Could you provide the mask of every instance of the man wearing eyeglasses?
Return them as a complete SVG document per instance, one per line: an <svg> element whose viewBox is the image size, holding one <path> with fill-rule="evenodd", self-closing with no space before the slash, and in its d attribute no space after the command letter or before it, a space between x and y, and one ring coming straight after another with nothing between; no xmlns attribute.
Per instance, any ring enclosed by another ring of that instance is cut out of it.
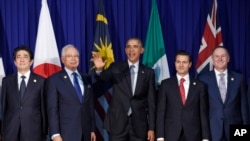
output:
<svg viewBox="0 0 250 141"><path fill-rule="evenodd" d="M75 46L71 45L67 45L63 47L61 54L61 60L64 65L64 69L48 78L46 85L47 105L48 119L50 136L53 141L95 141L96 137L94 131L95 125L94 108L93 99L92 88L89 84L87 75L84 75L79 72L77 68L79 64L79 52Z"/></svg>

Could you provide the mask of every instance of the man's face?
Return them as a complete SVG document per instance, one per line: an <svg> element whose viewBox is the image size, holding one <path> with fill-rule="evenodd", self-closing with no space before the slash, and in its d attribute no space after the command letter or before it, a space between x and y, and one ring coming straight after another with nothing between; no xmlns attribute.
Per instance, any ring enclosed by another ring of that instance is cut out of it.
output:
<svg viewBox="0 0 250 141"><path fill-rule="evenodd" d="M223 72L227 67L227 65L229 61L229 56L226 50L222 48L219 48L215 49L212 55L212 59L213 63L215 69L221 72Z"/></svg>
<svg viewBox="0 0 250 141"><path fill-rule="evenodd" d="M176 58L175 62L175 66L177 73L181 76L185 76L187 73L188 75L189 69L190 68L192 63L190 61L188 56L184 55L177 55Z"/></svg>
<svg viewBox="0 0 250 141"><path fill-rule="evenodd" d="M75 71L77 68L79 64L79 55L77 50L73 47L68 47L70 48L65 49L65 51L62 57L61 56L62 63L63 61L64 66L72 71Z"/></svg>
<svg viewBox="0 0 250 141"><path fill-rule="evenodd" d="M135 63L140 59L140 55L144 52L144 48L142 48L142 46L138 40L134 39L131 39L127 42L125 50L127 57L130 62Z"/></svg>
<svg viewBox="0 0 250 141"><path fill-rule="evenodd" d="M17 68L18 71L21 72L25 72L29 70L30 70L30 68L33 62L33 59L32 61L28 52L24 50L21 50L17 52L15 58L14 63Z"/></svg>

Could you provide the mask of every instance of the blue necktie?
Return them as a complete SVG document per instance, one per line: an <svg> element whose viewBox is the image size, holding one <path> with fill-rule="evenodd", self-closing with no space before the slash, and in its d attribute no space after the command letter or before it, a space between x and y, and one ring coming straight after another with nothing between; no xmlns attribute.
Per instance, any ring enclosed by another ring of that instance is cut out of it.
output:
<svg viewBox="0 0 250 141"><path fill-rule="evenodd" d="M76 93L81 103L82 103L82 93L78 80L77 76L78 78L78 74L75 72L71 73L73 74L74 78L73 77L74 87L76 91Z"/></svg>
<svg viewBox="0 0 250 141"><path fill-rule="evenodd" d="M23 75L21 76L22 80L20 86L20 91L19 92L21 97L24 95L26 87L26 84L24 79L27 78Z"/></svg>

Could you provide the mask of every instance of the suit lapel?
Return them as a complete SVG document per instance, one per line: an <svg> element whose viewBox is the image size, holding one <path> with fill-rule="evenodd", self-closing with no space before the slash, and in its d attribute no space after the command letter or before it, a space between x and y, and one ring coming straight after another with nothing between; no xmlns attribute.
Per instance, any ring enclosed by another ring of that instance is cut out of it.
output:
<svg viewBox="0 0 250 141"><path fill-rule="evenodd" d="M140 63L137 75L137 79L135 89L134 95L136 95L137 91L140 90L143 85L143 82L145 74L144 75L145 71L144 73L144 68ZM132 92L132 87L131 90Z"/></svg>
<svg viewBox="0 0 250 141"><path fill-rule="evenodd" d="M89 91L88 90L90 89L87 89L91 86L86 82L89 82L86 77L81 74L83 84L84 90L83 95L82 99L83 97L83 103L84 103L86 98L87 98Z"/></svg>
<svg viewBox="0 0 250 141"><path fill-rule="evenodd" d="M72 83L69 76L68 75L64 69L61 73L61 79L65 84L65 89L66 87L69 91L69 95L70 94L74 95L72 96L75 97L76 100L80 102L77 96L76 92Z"/></svg>
<svg viewBox="0 0 250 141"><path fill-rule="evenodd" d="M234 86L233 86L235 78L234 77L231 72L228 72L227 85L227 89L225 103L229 100L227 99L234 96L230 95L234 93L231 93L232 90Z"/></svg>
<svg viewBox="0 0 250 141"><path fill-rule="evenodd" d="M222 104L224 102L222 101L219 89L218 84L216 79L216 75L214 71L211 71L210 76L211 77L207 78L212 80L208 82L213 82L209 85L211 85L211 90L213 90L213 92L208 94L212 95L213 95L213 96L218 98L218 100L219 98Z"/></svg>
<svg viewBox="0 0 250 141"><path fill-rule="evenodd" d="M172 90L174 95L178 100L180 105L181 104L183 106L182 100L179 88L178 80L176 76L172 78L172 82L173 80L172 85L173 85L172 87L173 89Z"/></svg>
<svg viewBox="0 0 250 141"><path fill-rule="evenodd" d="M194 79L190 77L190 81L188 93L186 100L186 104L188 104L190 100L191 102L192 100L192 99L196 93L194 93L194 91L196 88L197 83Z"/></svg>
<svg viewBox="0 0 250 141"><path fill-rule="evenodd" d="M37 84L37 79L35 79L34 75L32 73L31 71L28 82L26 85L26 89L24 94L22 98L20 99L24 102L27 97L30 97L27 95L32 93L32 91L33 87L34 89L36 82Z"/></svg>
<svg viewBox="0 0 250 141"><path fill-rule="evenodd" d="M125 63L124 63L123 67L125 67L124 76L126 80L127 84L126 82L127 86L128 89L125 90L129 90L128 94L130 95L128 95L129 97L132 96L132 92L131 79L129 66L127 62Z"/></svg>
<svg viewBox="0 0 250 141"><path fill-rule="evenodd" d="M16 94L18 95L14 97L16 97L18 101L20 101L20 97L21 99L19 92L18 80L18 76L16 72L11 79L12 82L14 82L14 85L13 90L15 94Z"/></svg>

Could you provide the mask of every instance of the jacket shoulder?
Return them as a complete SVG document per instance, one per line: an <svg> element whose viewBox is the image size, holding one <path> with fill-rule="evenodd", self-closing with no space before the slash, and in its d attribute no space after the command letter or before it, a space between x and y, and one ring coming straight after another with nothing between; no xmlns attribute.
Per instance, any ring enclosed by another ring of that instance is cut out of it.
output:
<svg viewBox="0 0 250 141"><path fill-rule="evenodd" d="M33 75L33 77L37 77L35 78L40 79L44 80L45 78L42 76L38 74L32 72L31 75Z"/></svg>

